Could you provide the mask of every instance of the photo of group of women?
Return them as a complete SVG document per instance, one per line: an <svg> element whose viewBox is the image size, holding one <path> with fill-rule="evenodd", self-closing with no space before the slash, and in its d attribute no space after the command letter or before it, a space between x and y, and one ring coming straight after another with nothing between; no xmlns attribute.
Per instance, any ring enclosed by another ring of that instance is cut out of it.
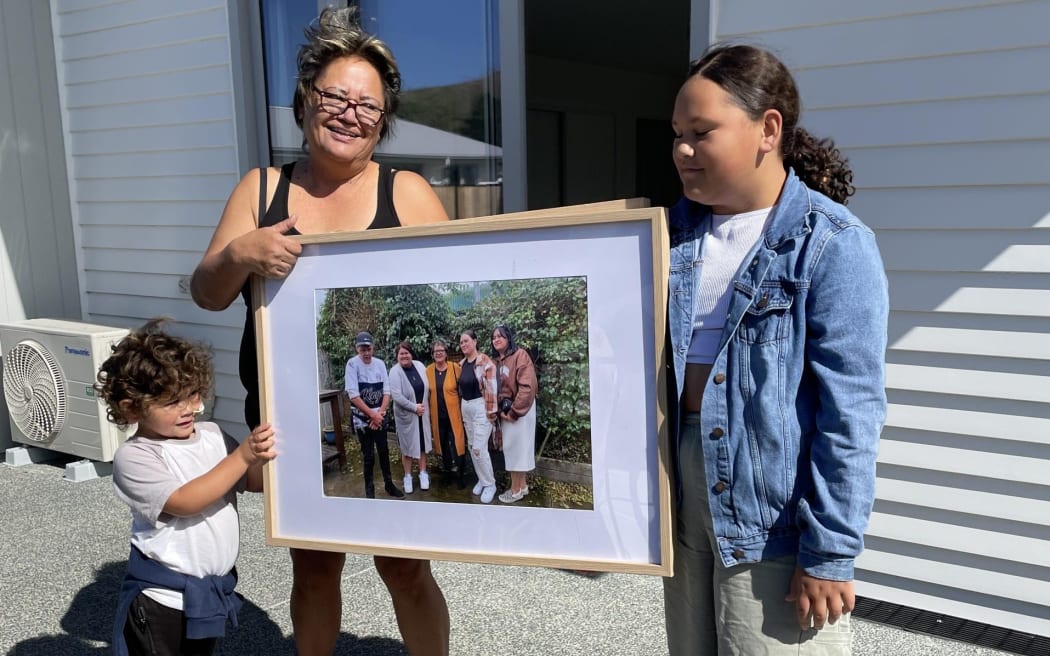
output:
<svg viewBox="0 0 1050 656"><path fill-rule="evenodd" d="M587 293L585 277L551 278L328 289L317 290L317 337L320 386L343 391L343 426L348 468L325 467L326 453L321 451L325 494L330 496L585 509L593 509L587 327Z"/></svg>

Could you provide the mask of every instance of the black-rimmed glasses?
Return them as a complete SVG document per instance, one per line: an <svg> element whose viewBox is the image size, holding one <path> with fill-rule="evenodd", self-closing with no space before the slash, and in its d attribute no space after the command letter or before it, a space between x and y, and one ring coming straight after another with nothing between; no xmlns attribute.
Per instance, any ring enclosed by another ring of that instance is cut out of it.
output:
<svg viewBox="0 0 1050 656"><path fill-rule="evenodd" d="M356 102L337 94L313 87L314 92L318 94L320 101L320 106L324 111L333 115L340 115L352 108L359 123L369 127L374 127L380 122L385 114L385 110L380 108L369 102Z"/></svg>

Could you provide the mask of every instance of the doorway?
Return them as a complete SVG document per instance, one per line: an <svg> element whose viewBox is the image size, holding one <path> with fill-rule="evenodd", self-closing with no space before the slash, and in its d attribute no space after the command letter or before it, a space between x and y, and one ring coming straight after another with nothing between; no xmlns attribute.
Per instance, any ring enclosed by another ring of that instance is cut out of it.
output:
<svg viewBox="0 0 1050 656"><path fill-rule="evenodd" d="M667 205L676 201L681 189L671 160L671 131L669 125L674 98L687 70L690 50L690 0L672 0L646 4L625 0L530 0L524 3L525 74L528 200L529 210L647 195L654 205Z"/></svg>

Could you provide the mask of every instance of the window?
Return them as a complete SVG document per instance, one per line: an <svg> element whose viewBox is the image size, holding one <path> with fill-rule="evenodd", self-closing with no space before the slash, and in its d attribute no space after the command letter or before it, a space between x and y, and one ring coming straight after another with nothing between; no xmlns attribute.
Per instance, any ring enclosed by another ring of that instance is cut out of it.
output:
<svg viewBox="0 0 1050 656"><path fill-rule="evenodd" d="M452 0L438 3L431 0L359 0L362 27L388 43L398 60L403 82L400 107L393 132L377 149L374 159L399 169L416 171L431 183L452 219L502 213L502 171L498 0ZM296 56L306 26L321 11L311 3L292 3L281 0L263 0L262 7L271 161L275 167L302 157L302 136L293 119L291 104L296 82Z"/></svg>

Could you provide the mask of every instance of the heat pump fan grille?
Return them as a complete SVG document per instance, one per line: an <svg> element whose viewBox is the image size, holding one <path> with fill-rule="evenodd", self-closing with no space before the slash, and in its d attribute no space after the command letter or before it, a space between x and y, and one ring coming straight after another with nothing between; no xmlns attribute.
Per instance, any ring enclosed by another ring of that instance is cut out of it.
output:
<svg viewBox="0 0 1050 656"><path fill-rule="evenodd" d="M67 413L65 384L63 375L55 359L47 349L32 340L26 340L19 343L8 352L4 360L3 383L4 393L11 418L17 427L28 439L39 442L48 442L62 430Z"/></svg>

